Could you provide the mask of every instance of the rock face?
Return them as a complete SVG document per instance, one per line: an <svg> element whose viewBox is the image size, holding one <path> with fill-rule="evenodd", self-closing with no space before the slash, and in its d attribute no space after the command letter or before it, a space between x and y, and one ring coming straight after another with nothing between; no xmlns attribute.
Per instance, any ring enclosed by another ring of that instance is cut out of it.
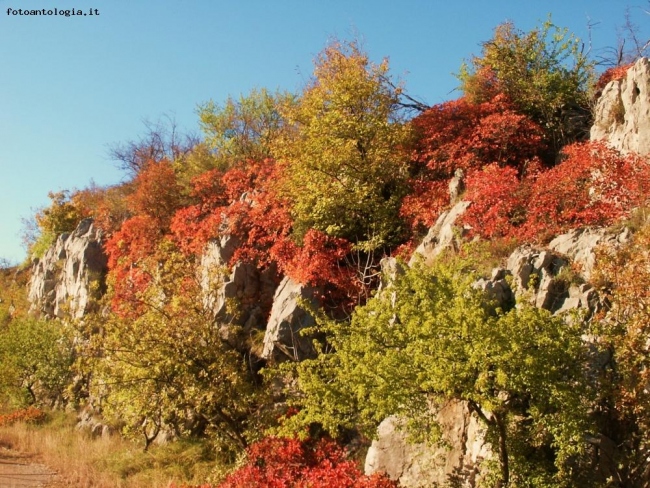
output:
<svg viewBox="0 0 650 488"><path fill-rule="evenodd" d="M471 414L465 402L451 402L439 410L436 416L442 428L443 441L449 446L428 446L421 444L410 444L407 440L407 434L399 428L399 420L393 416L386 419L378 427L378 439L373 442L366 457L365 468L366 475L384 470L393 480L399 480L401 486L421 488L439 486L476 487L479 480L481 462L491 456L490 445L485 441L483 428L477 417Z"/></svg>
<svg viewBox="0 0 650 488"><path fill-rule="evenodd" d="M574 263L580 267L580 273L583 278L588 281L591 277L596 260L595 249L599 246L603 245L608 246L616 246L626 242L630 239L631 234L628 228L624 228L620 233L615 233L609 232L604 229L583 228L570 231L557 237L550 242L548 248L562 254L571 259Z"/></svg>
<svg viewBox="0 0 650 488"><path fill-rule="evenodd" d="M645 155L650 154L650 61L646 58L641 58L629 69L625 78L613 81L606 85L597 103L595 110L595 121L590 134L591 140L603 140L613 147L625 151L632 151Z"/></svg>
<svg viewBox="0 0 650 488"><path fill-rule="evenodd" d="M204 306L212 312L216 320L224 324L232 324L248 327L259 327L269 312L278 280L274 266L260 272L254 265L246 263L237 263L230 269L229 263L238 245L237 241L229 236L225 236L218 240L213 240L208 243L200 261L199 272Z"/></svg>
<svg viewBox="0 0 650 488"><path fill-rule="evenodd" d="M457 219L464 213L471 203L463 200L454 205L451 209L441 214L434 225L430 229L420 245L416 249L409 263L411 266L418 256L424 259L425 264L429 264L441 253L446 249L452 248L456 247L460 238L465 234L467 229L459 227L456 223Z"/></svg>
<svg viewBox="0 0 650 488"><path fill-rule="evenodd" d="M71 234L62 234L41 259L35 260L32 269L28 295L31 306L30 312L35 313L47 318L63 317L79 318L94 308L96 299L100 297L103 291L107 260L101 241L101 231L93 225L92 219L84 219Z"/></svg>
<svg viewBox="0 0 650 488"><path fill-rule="evenodd" d="M301 299L316 306L317 302L314 296L315 289L296 283L290 277L285 277L278 287L274 297L272 310L268 321L264 338L264 346L262 357L267 360L278 361L289 359L298 361L314 356L315 352L312 345L312 338L301 335L300 331L304 328L316 325L313 317L300 303Z"/></svg>

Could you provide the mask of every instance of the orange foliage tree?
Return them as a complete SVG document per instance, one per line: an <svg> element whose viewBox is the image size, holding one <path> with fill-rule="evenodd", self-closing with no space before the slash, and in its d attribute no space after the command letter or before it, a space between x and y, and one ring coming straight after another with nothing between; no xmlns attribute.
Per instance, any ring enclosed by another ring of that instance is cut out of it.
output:
<svg viewBox="0 0 650 488"><path fill-rule="evenodd" d="M126 199L127 206L133 216L124 222L118 231L114 232L105 245L110 273L109 280L113 290L112 303L115 310L120 314L139 313L138 294L144 291L153 278L146 269L156 269L152 266L140 266L145 262L164 258L155 254L158 245L169 230L172 217L182 203L183 195L172 166L168 161L149 162L133 181L134 191Z"/></svg>

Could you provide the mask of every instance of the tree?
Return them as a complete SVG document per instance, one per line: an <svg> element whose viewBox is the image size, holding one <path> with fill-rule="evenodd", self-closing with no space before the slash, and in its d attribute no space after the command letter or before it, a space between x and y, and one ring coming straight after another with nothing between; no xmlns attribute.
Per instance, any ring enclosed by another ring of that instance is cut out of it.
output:
<svg viewBox="0 0 650 488"><path fill-rule="evenodd" d="M353 313L351 323L345 327L325 321L324 330L329 333L332 352L298 364L301 411L287 421L295 427L317 422L334 435L341 428L361 428L368 435L374 435L376 425L389 415L397 415L407 419L414 439L434 441L440 437L432 407L450 400L464 401L484 423L488 437L498 457L495 486L572 486L585 472L578 469L585 456L584 436L590 429L589 411L591 395L584 369L587 350L581 339L582 325L578 319L570 323L523 302L510 311L496 310L472 284L475 278L469 269L439 264L432 268L417 266L396 277L389 287Z"/></svg>
<svg viewBox="0 0 650 488"><path fill-rule="evenodd" d="M106 416L124 424L125 433L132 436L144 436L146 448L163 430L178 436L209 436L226 457L233 457L259 435L260 426L266 421L263 410L265 392L256 387L256 377L247 364L246 357L229 346L221 336L219 326L214 324L212 316L195 297L202 295L195 274L195 263L179 252L169 240L162 239L156 253L161 259L140 261L139 266L150 277L148 283L135 293L132 301L122 303L122 307L137 306L133 313L113 314L106 318L96 317L98 334L92 337L96 352L90 356L96 358L91 365L91 392L100 400Z"/></svg>
<svg viewBox="0 0 650 488"><path fill-rule="evenodd" d="M527 33L520 31L510 21L497 26L493 39L484 43L481 56L476 56L462 66L458 77L461 83L461 89L471 101L480 102L491 99L496 93L503 93L512 101L519 112L528 116L543 128L553 157L565 145L588 136L591 120L589 86L593 73L593 63L589 62L581 49L581 42L566 30L553 25L550 19Z"/></svg>
<svg viewBox="0 0 650 488"><path fill-rule="evenodd" d="M24 228L23 241L27 248L30 255L36 257L41 257L60 234L73 231L81 220L86 216L83 210L76 205L68 190L57 192L48 192L51 202L50 206L39 210L32 219L27 219L23 221Z"/></svg>
<svg viewBox="0 0 650 488"><path fill-rule="evenodd" d="M188 134L179 134L177 124L173 116L165 115L155 123L147 120L143 121L146 131L139 139L113 145L109 149L109 157L118 163L119 168L126 171L131 175L136 175L150 162L160 162L164 160L176 161L186 156L199 142L198 136Z"/></svg>
<svg viewBox="0 0 650 488"><path fill-rule="evenodd" d="M647 264L650 245L650 227L645 216L648 209L644 208L637 217L642 219L642 225L631 241L622 247L601 249L597 259L598 265L594 281L600 284L602 290L607 292L609 307L601 316L599 339L607 352L608 361L602 366L602 376L601 402L606 434L617 448L614 455L615 478L621 481L619 486L647 486L648 478L650 447L650 393L647 387L650 376L649 342L650 334L650 312L648 305L650 298L650 271Z"/></svg>
<svg viewBox="0 0 650 488"><path fill-rule="evenodd" d="M4 401L20 406L25 405L45 404L50 406L65 400L66 389L71 381L71 368L74 357L71 331L64 325L58 322L39 320L29 317L13 319L0 326L0 393Z"/></svg>
<svg viewBox="0 0 650 488"><path fill-rule="evenodd" d="M334 237L346 239L359 249L369 252L398 244L403 239L404 231L399 214L399 206L405 191L404 145L408 135L407 127L400 118L398 107L398 90L386 82L389 63L373 64L356 43L333 42L316 58L314 76L295 104L285 105L282 112L290 127L284 137L273 146L274 154L283 165L282 195L290 201L294 237L299 243L310 228Z"/></svg>
<svg viewBox="0 0 650 488"><path fill-rule="evenodd" d="M291 105L294 98L291 94L279 92L271 93L265 89L251 91L248 95L235 99L230 96L222 106L211 101L201 106L199 110L200 125L205 135L205 145L210 150L213 157L211 169L216 168L226 170L238 164L248 161L263 161L272 157L272 145L285 128L285 122L280 112L281 105Z"/></svg>

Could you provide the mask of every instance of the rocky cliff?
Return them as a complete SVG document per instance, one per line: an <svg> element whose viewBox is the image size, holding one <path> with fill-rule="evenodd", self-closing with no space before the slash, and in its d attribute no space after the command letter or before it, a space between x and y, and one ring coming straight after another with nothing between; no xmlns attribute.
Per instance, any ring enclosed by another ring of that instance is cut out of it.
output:
<svg viewBox="0 0 650 488"><path fill-rule="evenodd" d="M643 155L650 154L650 60L646 58L641 58L628 70L625 77L611 82L605 86L595 108L595 118L591 133L591 140L603 140L613 147L625 151L633 151Z"/></svg>
<svg viewBox="0 0 650 488"><path fill-rule="evenodd" d="M315 323L305 303L315 304L314 291L278 274L272 267L263 272L248 264L230 262L238 243L228 236L208 243L197 270L201 284L203 305L211 310L224 338L238 348L251 347L250 336L258 335L256 355L267 361L300 360L313 355L311 340L300 335L300 330ZM475 286L484 290L505 308L514 306L517 299L525 299L558 315L580 308L587 314L595 313L602 305L596 289L590 283L598 245L617 246L629 239L630 231L584 228L557 237L546 247L522 246L513 251L501 267L494 269L490 276L476 282ZM437 413L446 447L409 444L400 426L401 419L389 417L380 424L377 439L373 442L366 459L366 474L384 471L407 487L434 486L451 482L454 486L475 487L480 479L482 462L491 459L492 453L479 420L461 401L445 405ZM90 220L83 220L74 232L60 236L52 247L33 264L29 292L32 311L51 318L79 318L93 309L103 290L107 259L102 249L102 235ZM595 122L590 134L593 140L602 140L619 149L650 155L650 61L641 58L627 73L626 78L608 83L596 105ZM472 202L462 201L463 175L458 173L450 186L450 209L442 214L414 253L427 264L436 259L444 250L457 248L468 230L457 222ZM384 268L399 272L394 263L387 262Z"/></svg>
<svg viewBox="0 0 650 488"><path fill-rule="evenodd" d="M47 318L63 318L67 317L78 318L93 310L97 300L104 291L104 282L106 271L107 259L102 247L102 235L90 218L81 222L73 232L60 235L53 246L40 258L33 261L28 295L31 306L30 311Z"/></svg>

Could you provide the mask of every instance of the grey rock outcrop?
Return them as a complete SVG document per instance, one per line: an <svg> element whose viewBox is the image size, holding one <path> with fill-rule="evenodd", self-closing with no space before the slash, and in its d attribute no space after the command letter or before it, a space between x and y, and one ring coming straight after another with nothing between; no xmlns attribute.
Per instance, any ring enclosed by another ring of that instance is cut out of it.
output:
<svg viewBox="0 0 650 488"><path fill-rule="evenodd" d="M201 258L199 269L203 303L206 308L212 311L214 317L222 323L229 324L259 326L261 321L268 315L278 281L277 274L274 267L270 267L263 271L258 270L252 263L237 263L230 267L229 263L238 245L237 240L229 236L225 236L209 242Z"/></svg>
<svg viewBox="0 0 650 488"><path fill-rule="evenodd" d="M601 140L618 149L625 151L633 151L643 155L650 154L650 61L646 58L641 58L628 70L626 75L623 79L612 81L605 86L595 108L595 120L590 133L591 140Z"/></svg>
<svg viewBox="0 0 650 488"><path fill-rule="evenodd" d="M215 321L219 326L222 337L239 350L249 349L251 345L249 338L258 336L256 331L263 330L272 305L275 291L279 280L275 267L271 266L261 272L253 264L239 262L230 267L229 263L238 245L237 239L229 236L224 236L208 243L202 255L198 272L201 286L203 306L212 313Z"/></svg>
<svg viewBox="0 0 650 488"><path fill-rule="evenodd" d="M490 299L495 301L498 306L503 309L506 310L515 305L515 295L508 280L508 276L512 276L509 270L501 268L497 268L493 270L490 279L481 278L474 283L475 288L483 290Z"/></svg>
<svg viewBox="0 0 650 488"><path fill-rule="evenodd" d="M409 443L406 432L400 428L400 421L395 417L386 418L378 427L378 439L373 441L365 461L365 473L385 472L392 480L399 480L401 485L416 488L439 486L456 486L469 488L477 486L480 476L480 466L482 461L491 457L491 448L485 440L485 430L476 416L470 413L466 403L457 401L448 403L436 413L436 420L441 424L443 444L431 446Z"/></svg>
<svg viewBox="0 0 650 488"><path fill-rule="evenodd" d="M626 242L630 239L631 235L628 227L617 233L600 228L584 228L573 230L567 233L558 236L550 242L548 248L562 254L569 258L574 263L579 266L581 276L587 281L590 279L593 272L596 260L596 248L599 246L617 246Z"/></svg>
<svg viewBox="0 0 650 488"><path fill-rule="evenodd" d="M28 297L31 305L30 312L35 313L47 318L81 318L84 314L93 310L97 300L103 292L107 261L102 245L101 231L93 224L92 219L84 219L71 234L66 233L59 236L55 243L41 258L34 261L29 286Z"/></svg>
<svg viewBox="0 0 650 488"><path fill-rule="evenodd" d="M467 233L467 229L458 225L457 220L466 210L469 206L471 202L461 201L454 205L451 209L442 213L439 217L436 222L429 230L427 234L421 243L416 249L413 256L409 262L411 266L418 257L422 258L425 264L430 264L441 253L446 249L457 248L459 239Z"/></svg>
<svg viewBox="0 0 650 488"><path fill-rule="evenodd" d="M315 352L312 343L312 338L304 336L300 333L302 329L315 325L314 317L300 304L303 300L315 306L319 305L314 295L315 289L297 283L289 277L285 277L278 287L276 291L270 316L267 325L264 340L263 358L272 361L280 361L288 359L299 361L314 356Z"/></svg>

